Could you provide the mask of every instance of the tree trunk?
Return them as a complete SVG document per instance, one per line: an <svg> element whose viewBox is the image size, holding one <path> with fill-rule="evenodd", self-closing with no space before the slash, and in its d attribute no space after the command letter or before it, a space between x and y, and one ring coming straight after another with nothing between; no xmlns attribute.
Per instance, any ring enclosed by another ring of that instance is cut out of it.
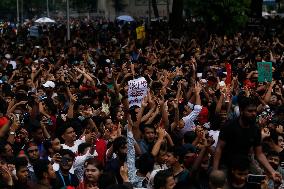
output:
<svg viewBox="0 0 284 189"><path fill-rule="evenodd" d="M251 10L251 15L249 16L256 18L261 18L262 16L262 8L263 0L252 0L251 3L251 8L250 6Z"/></svg>
<svg viewBox="0 0 284 189"><path fill-rule="evenodd" d="M179 31L182 27L183 23L183 0L173 0L172 11L172 15L170 17L170 22L172 27L173 33L173 35Z"/></svg>
<svg viewBox="0 0 284 189"><path fill-rule="evenodd" d="M152 6L154 13L155 18L159 18L159 14L157 4L157 0L152 0Z"/></svg>

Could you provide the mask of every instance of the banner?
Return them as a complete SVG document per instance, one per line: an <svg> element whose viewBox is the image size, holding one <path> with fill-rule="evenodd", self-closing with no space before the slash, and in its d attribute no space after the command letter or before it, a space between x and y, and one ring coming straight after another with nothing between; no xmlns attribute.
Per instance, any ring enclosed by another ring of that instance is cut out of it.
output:
<svg viewBox="0 0 284 189"><path fill-rule="evenodd" d="M258 73L258 82L271 82L272 80L272 62L259 62L257 63Z"/></svg>
<svg viewBox="0 0 284 189"><path fill-rule="evenodd" d="M148 88L146 79L143 77L140 78L128 81L128 95L129 107L136 105L140 107L141 107L141 103L143 99L147 94L147 92Z"/></svg>

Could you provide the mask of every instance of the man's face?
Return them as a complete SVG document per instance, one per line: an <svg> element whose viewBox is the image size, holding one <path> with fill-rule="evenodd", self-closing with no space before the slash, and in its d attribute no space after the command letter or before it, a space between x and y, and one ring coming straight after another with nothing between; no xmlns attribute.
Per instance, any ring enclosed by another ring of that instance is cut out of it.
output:
<svg viewBox="0 0 284 189"><path fill-rule="evenodd" d="M66 130L62 137L64 140L65 141L72 142L76 140L76 135L73 128L71 127L70 127L67 129Z"/></svg>
<svg viewBox="0 0 284 189"><path fill-rule="evenodd" d="M29 159L34 160L40 159L39 158L39 151L37 146L30 146L32 147L28 148L27 152L28 150L28 153Z"/></svg>
<svg viewBox="0 0 284 189"><path fill-rule="evenodd" d="M60 140L57 138L55 138L55 139L51 141L52 149L55 153L60 151L61 147Z"/></svg>
<svg viewBox="0 0 284 189"><path fill-rule="evenodd" d="M249 124L255 124L257 115L257 107L253 105L249 105L251 106L246 107L241 114L243 121Z"/></svg>
<svg viewBox="0 0 284 189"><path fill-rule="evenodd" d="M273 105L277 105L277 103L278 99L276 95L272 95L270 99L270 104Z"/></svg>
<svg viewBox="0 0 284 189"><path fill-rule="evenodd" d="M275 171L276 170L277 170L279 166L280 162L280 160L279 156L269 156L267 157L268 161Z"/></svg>
<svg viewBox="0 0 284 189"><path fill-rule="evenodd" d="M42 128L40 128L36 130L37 131L33 133L34 140L38 142L42 142L44 139L43 131Z"/></svg>
<svg viewBox="0 0 284 189"><path fill-rule="evenodd" d="M70 170L73 164L74 159L68 154L65 154L62 158L61 162L60 163L60 168L64 170L68 170L66 171Z"/></svg>
<svg viewBox="0 0 284 189"><path fill-rule="evenodd" d="M49 164L48 167L48 174L50 179L56 179L56 175L54 170L51 164Z"/></svg>
<svg viewBox="0 0 284 189"><path fill-rule="evenodd" d="M153 128L149 128L147 126L144 130L145 140L148 142L153 142L155 138L155 133Z"/></svg>
<svg viewBox="0 0 284 189"><path fill-rule="evenodd" d="M5 147L6 155L5 153L6 157L14 157L13 150L13 149L10 144L6 144Z"/></svg>
<svg viewBox="0 0 284 189"><path fill-rule="evenodd" d="M26 183L28 180L28 168L26 167L20 167L19 170L16 171L16 175L18 179L21 183Z"/></svg>
<svg viewBox="0 0 284 189"><path fill-rule="evenodd" d="M245 183L249 172L248 170L243 171L237 170L232 170L233 180L234 183L240 185Z"/></svg>
<svg viewBox="0 0 284 189"><path fill-rule="evenodd" d="M169 167L171 167L178 161L176 157L173 157L175 156L171 153L167 153L166 158L165 156L166 165Z"/></svg>

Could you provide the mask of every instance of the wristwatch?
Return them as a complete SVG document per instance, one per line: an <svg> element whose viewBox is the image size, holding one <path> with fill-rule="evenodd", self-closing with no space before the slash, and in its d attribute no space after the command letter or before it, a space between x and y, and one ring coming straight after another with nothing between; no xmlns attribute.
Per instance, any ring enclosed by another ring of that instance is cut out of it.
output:
<svg viewBox="0 0 284 189"><path fill-rule="evenodd" d="M11 135L15 135L15 132L10 131L12 132L8 133Z"/></svg>

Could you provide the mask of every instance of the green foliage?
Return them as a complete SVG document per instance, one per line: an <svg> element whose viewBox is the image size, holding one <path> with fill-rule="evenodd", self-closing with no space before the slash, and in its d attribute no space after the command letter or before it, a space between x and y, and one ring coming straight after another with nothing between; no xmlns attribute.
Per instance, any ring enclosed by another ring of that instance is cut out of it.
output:
<svg viewBox="0 0 284 189"><path fill-rule="evenodd" d="M190 15L198 18L204 22L211 29L216 29L224 33L231 34L236 31L242 27L247 23L250 4L252 0L185 0L185 4L190 12Z"/></svg>
<svg viewBox="0 0 284 189"><path fill-rule="evenodd" d="M0 10L6 9L7 10L11 10L16 9L16 0L1 0L0 3Z"/></svg>

